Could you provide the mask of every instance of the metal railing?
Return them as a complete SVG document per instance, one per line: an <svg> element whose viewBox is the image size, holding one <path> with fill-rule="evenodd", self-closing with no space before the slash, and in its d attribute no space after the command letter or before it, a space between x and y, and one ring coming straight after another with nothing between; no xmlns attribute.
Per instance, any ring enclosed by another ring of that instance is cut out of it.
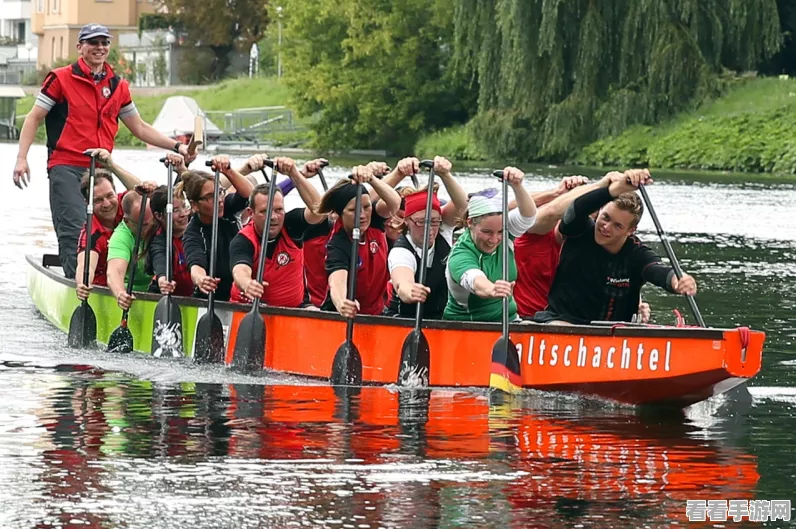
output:
<svg viewBox="0 0 796 529"><path fill-rule="evenodd" d="M280 106L275 107L267 107L247 108L230 111L204 111L206 117L222 130L223 134L217 138L208 138L208 144L267 144L277 134L307 130L306 126L295 119L292 110Z"/></svg>

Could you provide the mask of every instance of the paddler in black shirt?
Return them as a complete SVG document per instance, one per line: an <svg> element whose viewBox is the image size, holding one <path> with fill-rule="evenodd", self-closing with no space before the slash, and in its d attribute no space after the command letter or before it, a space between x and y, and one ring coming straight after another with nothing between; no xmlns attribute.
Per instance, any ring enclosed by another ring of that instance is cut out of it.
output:
<svg viewBox="0 0 796 529"><path fill-rule="evenodd" d="M671 267L662 263L661 258L634 235L643 212L643 204L636 191L639 184L650 185L652 181L648 169L609 173L612 183L606 188L599 188L578 198L570 205L557 229L564 239L560 260L549 295L547 308L535 315L534 320L541 323L562 324L588 324L592 321L630 321L638 309L641 288L647 281L674 294L696 295L697 287L694 278L686 274L679 281ZM596 221L590 217L594 211L598 211Z"/></svg>

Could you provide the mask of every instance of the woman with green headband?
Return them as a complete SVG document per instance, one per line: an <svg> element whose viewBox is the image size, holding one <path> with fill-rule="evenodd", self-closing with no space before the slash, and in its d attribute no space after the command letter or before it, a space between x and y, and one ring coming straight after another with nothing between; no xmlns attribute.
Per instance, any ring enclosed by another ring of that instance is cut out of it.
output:
<svg viewBox="0 0 796 529"><path fill-rule="evenodd" d="M509 212L507 221L509 233L509 281L502 281L502 247L504 235L502 231L502 194L493 197L473 196L469 201L467 215L461 225L468 227L456 242L449 255L446 272L449 295L443 318L449 320L499 322L502 314L502 299L509 296L509 319L517 319L517 307L512 296L513 286L517 276L517 269L514 261L513 240L522 235L534 225L536 214L536 207L532 198L522 185L524 173L515 167L505 167L504 176L514 192L517 208Z"/></svg>

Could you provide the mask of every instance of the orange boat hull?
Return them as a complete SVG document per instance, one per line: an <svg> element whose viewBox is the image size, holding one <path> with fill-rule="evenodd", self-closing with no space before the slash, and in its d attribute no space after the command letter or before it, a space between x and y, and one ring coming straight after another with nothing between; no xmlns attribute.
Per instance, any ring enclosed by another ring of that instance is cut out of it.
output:
<svg viewBox="0 0 796 529"><path fill-rule="evenodd" d="M740 329L729 330L624 326L604 327L590 326L554 327L531 324L512 325L511 337L520 352L522 386L531 389L589 394L629 404L654 404L686 406L728 390L757 374L761 368L764 333L751 331L745 344ZM265 308L266 346L264 369L318 378L329 378L334 353L345 338L345 322L333 315L293 310ZM424 330L430 349L430 385L446 387L489 387L492 347L500 333L497 324L430 322ZM364 383L391 384L397 381L402 345L412 322L380 317L366 317L355 325L354 342L362 355ZM232 314L226 360L231 363L238 326L245 313Z"/></svg>

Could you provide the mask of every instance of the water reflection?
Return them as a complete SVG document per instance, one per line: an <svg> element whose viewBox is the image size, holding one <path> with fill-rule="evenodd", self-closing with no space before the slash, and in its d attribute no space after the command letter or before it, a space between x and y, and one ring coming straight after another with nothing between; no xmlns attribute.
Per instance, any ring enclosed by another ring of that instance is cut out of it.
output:
<svg viewBox="0 0 796 529"><path fill-rule="evenodd" d="M50 374L44 398L35 409L38 436L24 438L37 455L23 463L29 477L10 481L11 490L34 501L36 508L23 508L14 520L22 527L177 527L284 527L307 524L325 527L452 527L461 526L564 527L574 523L663 527L684 519L685 500L698 496L747 498L759 480L756 456L719 439L728 436L727 425L707 441L686 418L643 417L628 408L608 409L532 395L492 407L486 394L461 391L398 391L374 387L345 392L325 386L279 386L194 384L160 385L80 367L75 372ZM1 435L0 455L13 443L12 437Z"/></svg>

